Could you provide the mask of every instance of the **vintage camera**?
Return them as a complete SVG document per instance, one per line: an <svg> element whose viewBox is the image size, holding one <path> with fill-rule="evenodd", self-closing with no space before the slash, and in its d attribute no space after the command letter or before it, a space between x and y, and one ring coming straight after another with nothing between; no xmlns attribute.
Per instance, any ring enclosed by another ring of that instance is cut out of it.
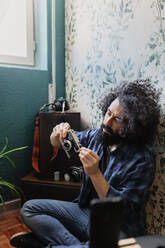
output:
<svg viewBox="0 0 165 248"><path fill-rule="evenodd" d="M52 105L53 110L58 111L62 111L63 112L67 110L69 110L70 106L69 108L69 104L67 100L62 97L61 97L57 99L56 99Z"/></svg>
<svg viewBox="0 0 165 248"><path fill-rule="evenodd" d="M45 112L49 106L49 110L54 111L59 111L63 112L70 109L70 107L68 101L62 97L61 97L57 99L54 99L56 100L52 103L44 104L40 109L41 112Z"/></svg>
<svg viewBox="0 0 165 248"><path fill-rule="evenodd" d="M68 168L67 172L64 173L64 180L67 181L76 182L80 182L82 178L83 171L83 167L80 167L72 166Z"/></svg>
<svg viewBox="0 0 165 248"><path fill-rule="evenodd" d="M66 154L69 159L76 154L78 154L80 150L81 146L80 142L74 131L75 130L70 129L68 130L68 134L67 136L62 143L62 147L66 153Z"/></svg>

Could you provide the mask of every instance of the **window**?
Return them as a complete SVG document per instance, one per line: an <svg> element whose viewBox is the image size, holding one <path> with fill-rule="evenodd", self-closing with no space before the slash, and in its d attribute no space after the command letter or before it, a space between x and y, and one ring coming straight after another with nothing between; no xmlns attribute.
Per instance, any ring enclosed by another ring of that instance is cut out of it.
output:
<svg viewBox="0 0 165 248"><path fill-rule="evenodd" d="M34 65L34 53L35 49L34 32L34 20L33 11L34 13L33 4L33 0L0 0L0 63L14 64L21 65Z"/></svg>

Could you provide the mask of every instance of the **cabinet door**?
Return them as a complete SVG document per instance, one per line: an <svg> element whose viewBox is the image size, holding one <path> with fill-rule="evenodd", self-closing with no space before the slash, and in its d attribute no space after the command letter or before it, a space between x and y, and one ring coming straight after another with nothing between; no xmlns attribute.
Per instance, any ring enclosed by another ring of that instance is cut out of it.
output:
<svg viewBox="0 0 165 248"><path fill-rule="evenodd" d="M68 201L72 201L77 198L77 197L79 193L79 188L72 187L63 185L58 186L56 185L50 185L42 183L38 183L22 182L21 187L21 188L23 191L26 199L24 200L37 199L52 199Z"/></svg>

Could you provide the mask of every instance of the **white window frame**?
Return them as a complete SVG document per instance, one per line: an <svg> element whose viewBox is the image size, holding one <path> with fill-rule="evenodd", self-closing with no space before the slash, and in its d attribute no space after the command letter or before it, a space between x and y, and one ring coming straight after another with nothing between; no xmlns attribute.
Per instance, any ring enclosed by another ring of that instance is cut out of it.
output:
<svg viewBox="0 0 165 248"><path fill-rule="evenodd" d="M9 64L22 65L26 65L33 66L34 64L34 56L35 48L34 31L34 4L33 0L26 0L27 13L26 17L27 15L27 56L25 57L18 56L0 55L0 64Z"/></svg>

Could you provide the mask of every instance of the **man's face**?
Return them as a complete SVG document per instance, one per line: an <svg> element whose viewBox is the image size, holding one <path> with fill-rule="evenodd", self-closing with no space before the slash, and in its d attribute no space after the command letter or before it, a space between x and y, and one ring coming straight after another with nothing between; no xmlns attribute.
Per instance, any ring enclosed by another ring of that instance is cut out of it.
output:
<svg viewBox="0 0 165 248"><path fill-rule="evenodd" d="M108 108L104 118L103 125L103 132L109 134L107 135L117 134L121 127L121 114L123 109L119 103L118 99L116 98L111 104Z"/></svg>
<svg viewBox="0 0 165 248"><path fill-rule="evenodd" d="M118 99L116 98L111 104L108 108L104 118L103 123L101 126L101 130L98 139L98 141L101 141L104 145L109 146L109 145L118 144L124 141L124 139L119 135L119 131L122 126L121 115L123 109L119 103Z"/></svg>

